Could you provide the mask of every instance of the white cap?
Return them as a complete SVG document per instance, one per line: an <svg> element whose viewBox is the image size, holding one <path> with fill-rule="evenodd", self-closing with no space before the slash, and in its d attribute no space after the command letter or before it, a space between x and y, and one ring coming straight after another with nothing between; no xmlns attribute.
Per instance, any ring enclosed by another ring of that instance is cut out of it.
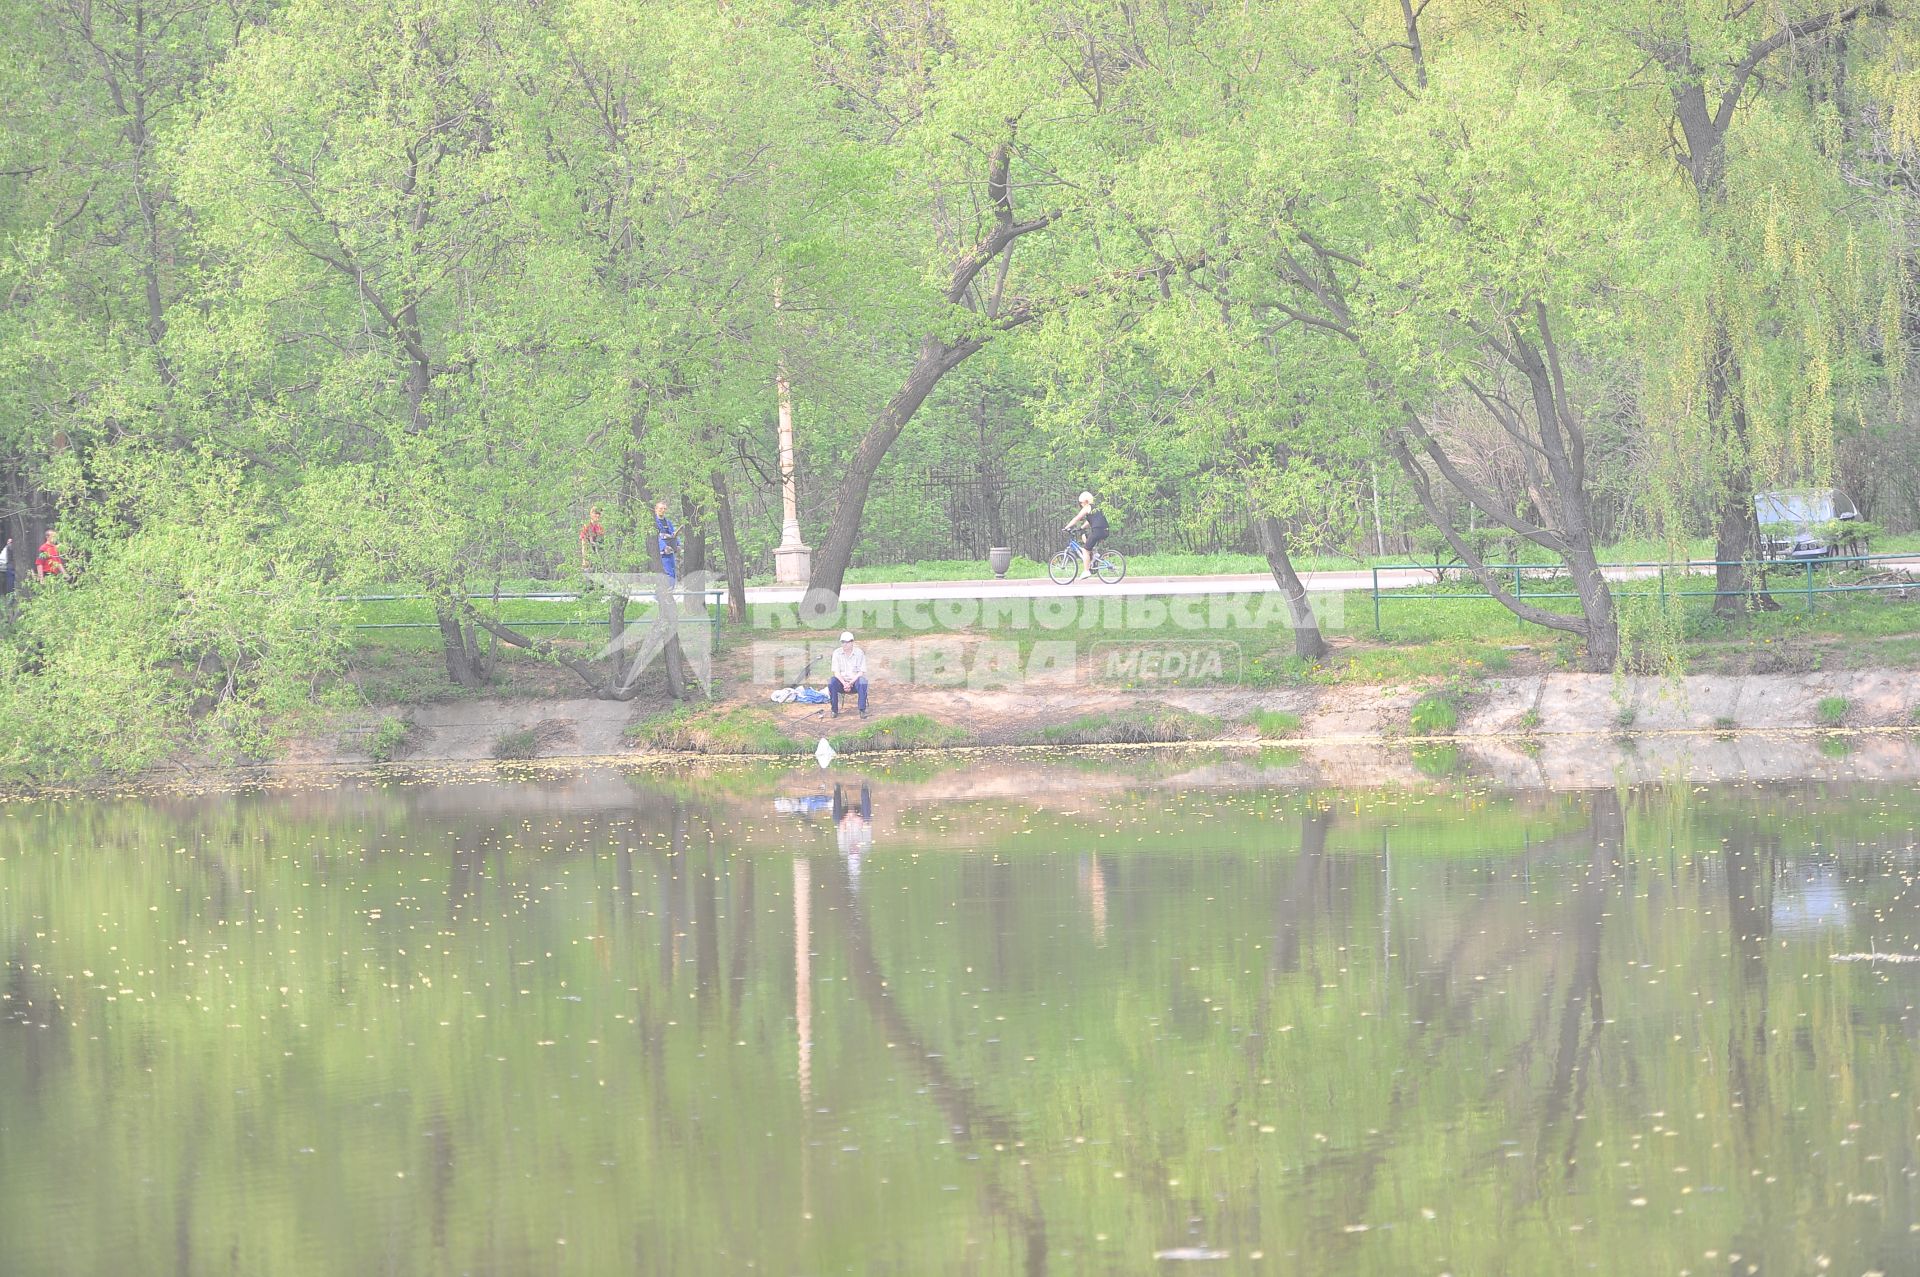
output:
<svg viewBox="0 0 1920 1277"><path fill-rule="evenodd" d="M855 636L849 631L844 631L840 636L840 642L852 642Z"/></svg>
<svg viewBox="0 0 1920 1277"><path fill-rule="evenodd" d="M1083 491L1079 496L1078 500L1082 503L1092 502L1094 498L1090 491Z"/></svg>

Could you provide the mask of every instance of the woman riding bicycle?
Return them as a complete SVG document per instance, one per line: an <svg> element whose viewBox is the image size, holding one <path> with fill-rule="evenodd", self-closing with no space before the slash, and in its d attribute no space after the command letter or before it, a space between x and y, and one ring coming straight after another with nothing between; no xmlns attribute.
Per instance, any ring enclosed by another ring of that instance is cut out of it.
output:
<svg viewBox="0 0 1920 1277"><path fill-rule="evenodd" d="M1079 511L1063 531L1070 533L1083 528L1082 536L1075 542L1089 576L1093 573L1093 549L1108 536L1109 528L1106 516L1095 508L1093 494L1084 490L1079 496Z"/></svg>

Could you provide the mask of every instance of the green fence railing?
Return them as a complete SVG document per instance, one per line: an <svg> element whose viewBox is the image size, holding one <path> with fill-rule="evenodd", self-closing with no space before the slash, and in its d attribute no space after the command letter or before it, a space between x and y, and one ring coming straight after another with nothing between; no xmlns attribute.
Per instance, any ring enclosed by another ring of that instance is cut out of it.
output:
<svg viewBox="0 0 1920 1277"><path fill-rule="evenodd" d="M600 615L592 616L497 618L499 623L517 630L532 628L603 628L607 623L604 607L607 595L566 592L523 592L519 593L473 593L465 596L468 601L494 603L537 602L580 605L590 603L601 607ZM711 587L700 591L680 591L676 596L690 603L698 597L702 621L713 626L717 636L724 610L725 592L723 587ZM353 604L432 601L431 594L334 595L330 601ZM348 628L359 630L388 630L439 629L437 620L410 620L406 621L361 621L350 624ZM642 616L653 606L649 599L632 600Z"/></svg>
<svg viewBox="0 0 1920 1277"><path fill-rule="evenodd" d="M1920 579L1833 582L1831 574L1837 570L1863 570L1873 564L1920 569L1920 555L1911 553L1861 554L1790 560L1762 560L1743 563L1767 594L1801 596L1810 611L1819 595L1920 590ZM1719 567L1735 565L1730 561L1691 559L1673 562L1608 563L1599 565L1614 597L1657 596L1663 602L1751 593L1693 586L1698 578L1716 575ZM1372 567L1371 597L1376 634L1382 630L1382 603L1488 601L1495 599L1491 592L1426 592L1382 582L1382 573L1416 573L1433 578L1435 585L1451 580L1469 582L1476 578L1464 565L1380 564ZM1579 598L1571 588L1553 588L1567 582L1567 568L1561 563L1486 564L1486 570L1501 577L1503 586L1518 600L1534 603ZM1649 582L1652 588L1620 590L1619 585ZM1537 588L1527 589L1530 575Z"/></svg>

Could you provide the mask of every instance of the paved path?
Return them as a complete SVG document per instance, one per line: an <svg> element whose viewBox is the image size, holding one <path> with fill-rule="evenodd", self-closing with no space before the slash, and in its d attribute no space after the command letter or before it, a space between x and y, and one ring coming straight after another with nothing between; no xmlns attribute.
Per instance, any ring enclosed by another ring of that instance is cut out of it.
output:
<svg viewBox="0 0 1920 1277"><path fill-rule="evenodd" d="M1060 587L1047 578L850 584L841 591L843 601L905 601L955 599L1056 597L1065 592L1142 596L1170 596L1277 592L1278 587L1270 574L1223 574L1198 576L1130 576L1114 586L1083 578L1070 586ZM1301 573L1307 591L1321 593L1371 590L1375 575L1369 568ZM1434 573L1424 569L1380 569L1378 582L1384 591L1433 585ZM788 603L801 601L803 589L789 586L760 586L747 589L748 603ZM1655 567L1619 567L1604 570L1608 580L1651 579L1659 573ZM1696 574L1710 573L1710 566L1689 569ZM1457 568L1449 571L1464 576Z"/></svg>

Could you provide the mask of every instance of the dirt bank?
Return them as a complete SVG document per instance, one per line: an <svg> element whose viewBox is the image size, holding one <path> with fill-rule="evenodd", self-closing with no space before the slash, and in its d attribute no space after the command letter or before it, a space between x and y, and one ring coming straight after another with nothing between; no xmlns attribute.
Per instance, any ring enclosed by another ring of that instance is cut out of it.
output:
<svg viewBox="0 0 1920 1277"><path fill-rule="evenodd" d="M1643 741L1663 735L1908 728L1920 707L1920 678L1902 669L1791 674L1701 675L1677 681L1566 673L1490 678L1447 693L1458 722L1443 735L1461 742L1513 741L1519 757L1535 758L1558 738L1628 737ZM1002 690L883 686L874 696L874 722L915 715L937 726L944 744L1001 745L1073 741L1139 740L1142 721L1168 723L1166 738L1283 744L1404 742L1417 736L1409 722L1416 702L1436 691L1432 686L1185 689L1144 693L1104 687L1056 685ZM366 710L291 744L277 762L336 766L385 760L472 761L505 756L558 758L619 756L640 751L661 710L594 699L466 700ZM752 729L708 747L716 752L757 753L808 750L820 736L841 737L865 725L850 712L831 720L823 707L773 705L753 690L692 710L682 718ZM1253 724L1256 710L1278 715Z"/></svg>

